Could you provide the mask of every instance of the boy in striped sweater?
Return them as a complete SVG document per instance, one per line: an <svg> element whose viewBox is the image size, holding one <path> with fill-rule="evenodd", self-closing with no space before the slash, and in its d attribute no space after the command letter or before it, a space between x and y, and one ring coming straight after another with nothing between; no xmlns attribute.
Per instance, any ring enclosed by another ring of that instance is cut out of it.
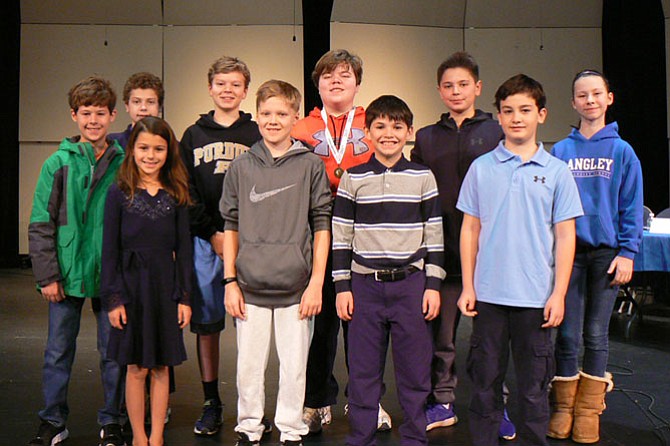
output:
<svg viewBox="0 0 670 446"><path fill-rule="evenodd" d="M381 96L370 104L366 112L366 135L375 145L375 154L368 162L351 168L342 176L335 201L333 219L333 276L337 293L336 305L339 318L349 322L349 405L351 429L347 445L363 446L373 444L389 335L393 337L392 344L398 394L404 413L404 424L400 427L401 445L427 445L424 403L431 389L430 372L432 344L428 321L438 316L440 303L439 289L445 274L443 267L443 232L435 178L428 168L408 161L403 155L403 147L412 133L412 114L406 103L394 96Z"/></svg>

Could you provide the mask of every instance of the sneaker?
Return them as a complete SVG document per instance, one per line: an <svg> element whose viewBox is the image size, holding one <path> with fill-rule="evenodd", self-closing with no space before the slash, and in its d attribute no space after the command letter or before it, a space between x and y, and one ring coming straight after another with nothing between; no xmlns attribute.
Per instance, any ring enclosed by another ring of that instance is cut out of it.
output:
<svg viewBox="0 0 670 446"><path fill-rule="evenodd" d="M150 407L146 405L145 418L144 422L147 426L151 425L151 414ZM169 423L171 414L171 409L172 408L168 407L166 413L164 421L165 426Z"/></svg>
<svg viewBox="0 0 670 446"><path fill-rule="evenodd" d="M378 419L377 424L377 432L387 431L392 429L392 421L390 416L383 408L379 403Z"/></svg>
<svg viewBox="0 0 670 446"><path fill-rule="evenodd" d="M127 446L123 437L121 425L116 423L111 423L102 427L100 431L100 436L101 440L99 444L101 446Z"/></svg>
<svg viewBox="0 0 670 446"><path fill-rule="evenodd" d="M452 426L457 423L458 419L453 409L453 405L451 403L443 404L429 404L426 409L426 414L427 424L426 431L429 431L435 428Z"/></svg>
<svg viewBox="0 0 670 446"><path fill-rule="evenodd" d="M319 408L315 408L303 407L303 421L307 426L309 431L307 435L313 435L321 433L322 429L322 422L321 413Z"/></svg>
<svg viewBox="0 0 670 446"><path fill-rule="evenodd" d="M303 444L302 440L285 440L280 443L283 446L303 446Z"/></svg>
<svg viewBox="0 0 670 446"><path fill-rule="evenodd" d="M201 415L196 422L194 428L194 433L198 435L209 436L216 434L219 430L222 423L222 406L220 402L213 399L210 399L205 401Z"/></svg>
<svg viewBox="0 0 670 446"><path fill-rule="evenodd" d="M259 445L261 441L257 440L253 441L249 439L249 438L247 434L242 432L237 432L238 438L237 442L236 442L235 446L248 446Z"/></svg>
<svg viewBox="0 0 670 446"><path fill-rule="evenodd" d="M270 421L267 417L263 416L261 422L264 427L263 434L263 435L271 433L273 429L272 423Z"/></svg>
<svg viewBox="0 0 670 446"><path fill-rule="evenodd" d="M319 409L318 408L321 419L321 424L323 425L327 425L331 424L332 420L332 413L331 406L325 406Z"/></svg>
<svg viewBox="0 0 670 446"><path fill-rule="evenodd" d="M37 435L27 444L30 446L54 446L64 441L69 436L69 432L64 425L59 427L55 426L47 421L42 420L40 426L39 426Z"/></svg>
<svg viewBox="0 0 670 446"><path fill-rule="evenodd" d="M506 408L505 407L503 414L503 418L500 424L499 429L499 438L510 441L516 439L516 430L515 426L511 421L508 415Z"/></svg>

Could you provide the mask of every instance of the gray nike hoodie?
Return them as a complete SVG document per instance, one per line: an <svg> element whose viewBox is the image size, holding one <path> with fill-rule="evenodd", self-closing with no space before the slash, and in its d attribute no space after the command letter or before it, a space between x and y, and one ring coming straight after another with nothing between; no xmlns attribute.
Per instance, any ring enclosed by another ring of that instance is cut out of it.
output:
<svg viewBox="0 0 670 446"><path fill-rule="evenodd" d="M225 230L238 231L239 243L236 265L238 281L246 303L265 306L298 304L310 280L312 267L312 232L330 229L332 198L327 175L322 160L296 139L289 150L281 157L274 159L262 140L254 144L249 151L239 156L231 163L224 180L223 194L220 203L220 211L225 223Z"/></svg>

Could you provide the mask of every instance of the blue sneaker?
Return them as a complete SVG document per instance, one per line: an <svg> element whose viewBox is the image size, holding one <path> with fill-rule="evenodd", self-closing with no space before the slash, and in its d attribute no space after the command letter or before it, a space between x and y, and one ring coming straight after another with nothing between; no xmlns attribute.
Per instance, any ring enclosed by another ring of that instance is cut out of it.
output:
<svg viewBox="0 0 670 446"><path fill-rule="evenodd" d="M426 432L435 428L452 426L457 423L458 419L453 409L453 405L451 403L443 404L429 404L425 411L427 422Z"/></svg>
<svg viewBox="0 0 670 446"><path fill-rule="evenodd" d="M515 426L511 421L508 415L506 408L505 407L502 420L499 427L499 438L510 441L516 439L516 430Z"/></svg>
<svg viewBox="0 0 670 446"><path fill-rule="evenodd" d="M198 435L209 436L216 434L219 430L222 423L222 406L220 402L213 399L206 400L203 406L203 410L201 415L196 422L194 428L194 433Z"/></svg>

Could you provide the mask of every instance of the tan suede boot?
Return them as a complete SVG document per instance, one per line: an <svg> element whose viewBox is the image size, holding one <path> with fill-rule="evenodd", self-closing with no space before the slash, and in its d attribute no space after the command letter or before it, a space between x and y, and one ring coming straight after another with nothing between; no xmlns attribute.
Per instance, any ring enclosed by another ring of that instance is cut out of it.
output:
<svg viewBox="0 0 670 446"><path fill-rule="evenodd" d="M548 437L556 439L564 439L569 438L572 430L573 422L573 417L575 402L580 375L579 374L569 377L565 377L557 376L552 380L550 394L551 416L547 433Z"/></svg>
<svg viewBox="0 0 670 446"><path fill-rule="evenodd" d="M572 440L578 443L594 443L599 441L599 416L606 407L605 402L605 394L613 389L614 384L612 380L612 375L607 371L605 377L599 377L593 376L580 372L580 377L575 405L573 429L572 432Z"/></svg>

